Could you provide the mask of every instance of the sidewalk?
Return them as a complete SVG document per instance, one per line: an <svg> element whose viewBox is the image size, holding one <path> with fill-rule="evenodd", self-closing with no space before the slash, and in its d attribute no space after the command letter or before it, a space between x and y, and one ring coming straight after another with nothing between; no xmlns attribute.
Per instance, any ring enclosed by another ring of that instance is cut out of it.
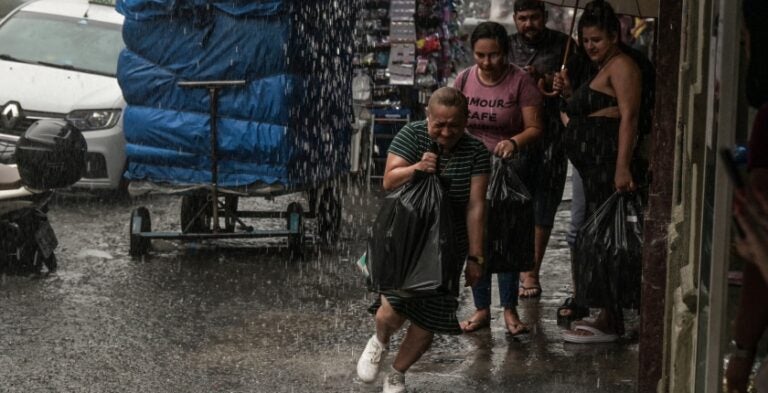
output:
<svg viewBox="0 0 768 393"><path fill-rule="evenodd" d="M499 303L495 277L493 281L493 297L491 329L460 336L437 336L431 350L406 374L409 392L524 392L528 393L585 392L635 392L638 358L638 345L636 340L610 344L576 344L564 343L561 338L561 328L556 325L556 309L570 293L571 287L569 248L564 238L570 219L570 185L556 217L556 222L541 271L542 297L537 300L522 300L518 308L522 320L530 325L530 335L514 338L507 336ZM461 292L459 315L460 320L469 317L474 309L470 288L466 288ZM399 335L393 338L393 354L403 336ZM380 385L365 386L364 391L380 391ZM626 329L631 332L637 324L630 320ZM383 369L387 370L393 358L389 355Z"/></svg>

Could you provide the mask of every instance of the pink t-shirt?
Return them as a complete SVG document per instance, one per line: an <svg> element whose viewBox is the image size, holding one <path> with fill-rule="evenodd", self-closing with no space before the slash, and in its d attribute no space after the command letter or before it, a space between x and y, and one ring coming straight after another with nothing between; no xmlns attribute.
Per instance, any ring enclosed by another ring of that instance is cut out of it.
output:
<svg viewBox="0 0 768 393"><path fill-rule="evenodd" d="M509 70L503 79L494 85L486 85L481 82L477 74L477 66L475 65L461 72L457 77L454 86L462 91L469 101L469 116L467 129L470 134L480 139L491 152L499 141L511 137L523 131L524 127L521 108L526 107L543 105L543 97L531 76L515 65L509 65Z"/></svg>

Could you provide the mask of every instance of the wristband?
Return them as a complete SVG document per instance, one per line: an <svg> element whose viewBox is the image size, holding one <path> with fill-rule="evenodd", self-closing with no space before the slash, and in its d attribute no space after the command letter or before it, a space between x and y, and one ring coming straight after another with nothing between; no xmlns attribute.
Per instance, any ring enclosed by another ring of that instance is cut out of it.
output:
<svg viewBox="0 0 768 393"><path fill-rule="evenodd" d="M509 141L513 144L514 152L517 153L519 149L519 146L517 142L514 138L509 138Z"/></svg>
<svg viewBox="0 0 768 393"><path fill-rule="evenodd" d="M485 261L483 256L475 256L471 255L467 257L467 260L475 263L480 266L484 266Z"/></svg>

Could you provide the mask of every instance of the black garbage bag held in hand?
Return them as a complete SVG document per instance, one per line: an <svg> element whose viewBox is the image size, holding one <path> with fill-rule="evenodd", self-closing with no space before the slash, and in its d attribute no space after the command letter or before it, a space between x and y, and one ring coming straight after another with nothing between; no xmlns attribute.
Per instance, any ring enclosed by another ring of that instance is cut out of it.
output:
<svg viewBox="0 0 768 393"><path fill-rule="evenodd" d="M488 247L487 253L488 267L488 272L494 273L503 272L516 272L532 270L534 264L534 211L530 193L518 174L520 167L520 160L506 160L494 157L491 177L486 195L487 203L487 228L486 235Z"/></svg>
<svg viewBox="0 0 768 393"><path fill-rule="evenodd" d="M463 262L463 257L456 248L454 226L452 218L452 208L443 182L438 175L416 171L412 180L390 194L386 197L369 234L367 261L370 272L369 289L374 292L397 295L403 297L429 296L443 294L458 296L460 275Z"/></svg>
<svg viewBox="0 0 768 393"><path fill-rule="evenodd" d="M574 265L574 278L576 282L576 303L594 307L609 308L619 313L622 308L638 308L640 300L643 234L643 220L642 201L639 193L615 193L598 208L582 227L576 239L576 251Z"/></svg>

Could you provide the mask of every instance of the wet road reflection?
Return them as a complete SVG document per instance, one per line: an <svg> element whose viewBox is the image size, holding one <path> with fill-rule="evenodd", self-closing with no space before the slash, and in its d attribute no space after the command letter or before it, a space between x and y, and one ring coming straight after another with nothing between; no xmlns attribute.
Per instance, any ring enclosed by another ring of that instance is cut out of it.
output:
<svg viewBox="0 0 768 393"><path fill-rule="evenodd" d="M60 241L58 274L41 279L5 276L0 283L0 390L12 392L53 391L140 392L378 392L382 384L364 385L355 379L355 362L373 329L373 319L364 311L371 298L354 263L363 250L366 229L376 210L377 198L354 189L346 191L343 238L336 248L308 246L304 260L292 260L281 239L184 244L155 240L150 256L135 261L128 256L128 223L131 209L142 204L151 210L154 230L178 230L179 198L170 196L144 197L136 200L74 196L56 198L49 215ZM410 392L634 392L637 358L637 343L582 346L562 343L555 321L555 310L570 289L569 255L564 235L569 213L563 204L542 271L543 297L538 301L524 301L520 308L522 319L532 324L532 334L517 340L506 336L500 308L493 308L492 328L470 335L437 337L432 350L406 375ZM280 210L297 195L268 200L252 198L245 203ZM471 291L462 291L460 318L472 312ZM395 350L402 336L393 339ZM269 225L284 226L283 219Z"/></svg>

